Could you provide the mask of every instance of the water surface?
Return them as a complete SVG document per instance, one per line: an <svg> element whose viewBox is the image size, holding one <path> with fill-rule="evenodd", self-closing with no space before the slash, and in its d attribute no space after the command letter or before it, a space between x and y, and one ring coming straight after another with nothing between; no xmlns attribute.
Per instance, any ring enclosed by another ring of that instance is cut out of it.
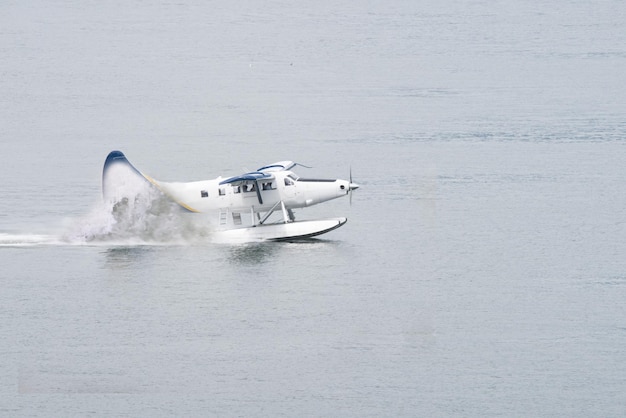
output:
<svg viewBox="0 0 626 418"><path fill-rule="evenodd" d="M242 416L623 416L626 375L625 154L626 87L625 6L618 1L540 3L484 2L375 2L364 5L324 2L313 5L239 3L235 4L110 2L90 5L70 0L52 3L9 1L0 6L0 142L0 284L1 416ZM344 227L310 242L213 245L205 239L210 232L193 220L171 215L110 233L110 218L99 205L103 158L113 149L121 149L140 170L163 181L189 181L235 174L286 158L312 166L299 175L347 178L350 168L360 188L352 197L297 212L297 217L348 216Z"/></svg>

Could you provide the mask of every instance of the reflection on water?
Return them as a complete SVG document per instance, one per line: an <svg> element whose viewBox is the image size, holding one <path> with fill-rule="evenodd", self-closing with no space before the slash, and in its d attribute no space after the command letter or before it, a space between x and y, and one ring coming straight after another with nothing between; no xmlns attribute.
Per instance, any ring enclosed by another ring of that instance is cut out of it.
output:
<svg viewBox="0 0 626 418"><path fill-rule="evenodd" d="M139 261L146 257L147 254L153 253L154 249L149 246L126 246L122 247L112 247L107 249L104 253L106 255L104 267L111 270L124 269L128 268L134 265Z"/></svg>
<svg viewBox="0 0 626 418"><path fill-rule="evenodd" d="M317 238L313 237L315 238L293 238L282 240L279 242L286 243L303 245L306 244L310 244L331 243L335 243L336 241L328 239L323 239Z"/></svg>
<svg viewBox="0 0 626 418"><path fill-rule="evenodd" d="M268 241L253 243L248 243L229 247L228 252L228 258L232 264L243 265L266 263L273 260L282 252L294 254L299 253L298 257L302 256L301 252L309 252L316 249L321 250L326 247L338 245L341 242L327 239L311 238L301 238L299 239L294 239L278 241Z"/></svg>
<svg viewBox="0 0 626 418"><path fill-rule="evenodd" d="M244 265L264 263L270 260L280 246L280 243L274 242L262 242L258 243L251 243L229 247L229 259L232 264Z"/></svg>
<svg viewBox="0 0 626 418"><path fill-rule="evenodd" d="M175 254L185 259L185 263L196 263L203 259L202 263L212 262L212 260L226 260L233 266L247 266L264 264L274 262L277 258L294 256L299 258L304 257L312 252L335 251L342 242L332 240L313 238L302 239L285 241L269 241L231 245L214 245L210 244L181 246L145 245L124 245L108 247L100 253L105 255L103 268L111 270L135 269L140 265L148 266L159 262L160 254L164 252L164 258L171 258Z"/></svg>

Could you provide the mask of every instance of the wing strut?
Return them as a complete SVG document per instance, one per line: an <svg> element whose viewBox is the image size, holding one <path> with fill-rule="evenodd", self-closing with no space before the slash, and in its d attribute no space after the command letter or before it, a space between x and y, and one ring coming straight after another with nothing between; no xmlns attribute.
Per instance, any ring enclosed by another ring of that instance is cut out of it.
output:
<svg viewBox="0 0 626 418"><path fill-rule="evenodd" d="M293 215L291 212L291 210L286 208L284 203L281 199L281 201L279 201L275 204L273 206L265 215L259 222L259 225L263 225L268 218L272 215L279 205L281 205L281 209L283 216L284 223L289 223L294 221L293 219Z"/></svg>
<svg viewBox="0 0 626 418"><path fill-rule="evenodd" d="M282 203L282 201L276 202L274 205L259 222L259 224L264 224L264 223L273 213L278 205Z"/></svg>
<svg viewBox="0 0 626 418"><path fill-rule="evenodd" d="M284 222L287 223L291 222L291 220L288 213L283 201L282 200L280 201L283 214Z"/></svg>
<svg viewBox="0 0 626 418"><path fill-rule="evenodd" d="M263 205L263 202L259 186L258 180L254 180L255 189L256 191L259 203L259 204Z"/></svg>

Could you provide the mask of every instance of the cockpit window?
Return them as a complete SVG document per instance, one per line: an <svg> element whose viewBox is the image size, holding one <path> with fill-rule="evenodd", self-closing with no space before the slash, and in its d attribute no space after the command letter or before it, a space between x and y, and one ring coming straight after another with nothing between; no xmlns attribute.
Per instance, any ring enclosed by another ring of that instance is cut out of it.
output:
<svg viewBox="0 0 626 418"><path fill-rule="evenodd" d="M288 176L289 177L285 177L284 180L285 186L290 186L294 185L294 181Z"/></svg>

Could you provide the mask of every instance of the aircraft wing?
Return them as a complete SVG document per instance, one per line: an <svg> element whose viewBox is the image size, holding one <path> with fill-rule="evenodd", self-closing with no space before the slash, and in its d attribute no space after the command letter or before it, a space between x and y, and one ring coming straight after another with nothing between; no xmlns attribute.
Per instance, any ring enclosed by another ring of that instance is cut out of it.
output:
<svg viewBox="0 0 626 418"><path fill-rule="evenodd" d="M272 164L261 167L262 168L257 169L258 172L265 172L280 171L289 170L295 166L297 164L292 161L281 161Z"/></svg>
<svg viewBox="0 0 626 418"><path fill-rule="evenodd" d="M255 171L228 178L220 182L220 185L227 184L231 184L235 186L245 184L253 183L260 180L270 180L274 179L272 172L282 171L291 169L297 164L292 161L281 161L258 168L256 171Z"/></svg>
<svg viewBox="0 0 626 418"><path fill-rule="evenodd" d="M297 164L290 161L282 161L262 167L256 171L245 173L241 175L228 178L220 182L219 185L229 184L236 186L247 184L255 184L254 190L255 189L259 203L263 205L263 200L260 188L258 184L259 181L266 182L273 180L275 177L272 172L288 170Z"/></svg>
<svg viewBox="0 0 626 418"><path fill-rule="evenodd" d="M244 184L253 183L260 180L270 180L274 179L273 174L257 171L247 173L237 176L231 177L221 181L219 184L221 185L226 184L230 184L234 186Z"/></svg>

